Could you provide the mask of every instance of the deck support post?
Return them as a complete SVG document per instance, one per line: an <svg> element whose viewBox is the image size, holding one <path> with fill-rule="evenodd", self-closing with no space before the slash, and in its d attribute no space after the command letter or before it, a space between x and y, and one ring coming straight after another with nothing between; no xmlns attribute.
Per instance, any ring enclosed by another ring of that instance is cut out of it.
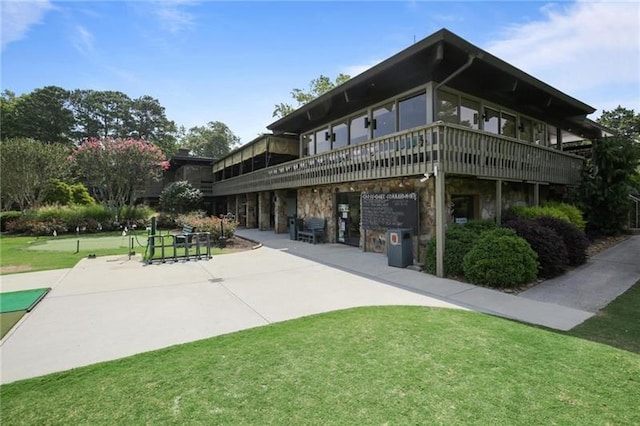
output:
<svg viewBox="0 0 640 426"><path fill-rule="evenodd" d="M445 242L446 212L445 177L445 173L440 170L435 179L435 197L436 219L436 275L439 277L444 277L444 260Z"/></svg>
<svg viewBox="0 0 640 426"><path fill-rule="evenodd" d="M538 183L534 183L533 190L533 202L534 206L538 206L540 205L539 192L540 184Z"/></svg>
<svg viewBox="0 0 640 426"><path fill-rule="evenodd" d="M498 179L496 182L496 224L501 227L502 215L502 180Z"/></svg>

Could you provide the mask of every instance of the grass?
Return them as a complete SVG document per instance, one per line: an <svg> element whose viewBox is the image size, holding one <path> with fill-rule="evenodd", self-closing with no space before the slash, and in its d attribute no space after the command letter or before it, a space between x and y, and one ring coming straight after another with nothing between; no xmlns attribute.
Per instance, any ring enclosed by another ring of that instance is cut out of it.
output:
<svg viewBox="0 0 640 426"><path fill-rule="evenodd" d="M638 281L628 290L617 298L593 317L568 332L571 335L599 342L638 353L640 353L640 281Z"/></svg>
<svg viewBox="0 0 640 426"><path fill-rule="evenodd" d="M119 255L126 255L129 251L129 243L131 234L124 238L118 233L105 233L101 235L92 234L80 237L80 251L76 253L78 237L69 235L55 237L5 236L0 236L0 275L9 273L28 272L66 268L71 268L81 259L87 257L90 253L98 256ZM138 240L134 240L134 250L139 254L144 254L146 248L140 246L146 244L146 231L139 231L136 235ZM212 254L217 255L227 252L213 247Z"/></svg>
<svg viewBox="0 0 640 426"><path fill-rule="evenodd" d="M640 356L623 350L473 312L417 307L373 307L334 312L262 327L104 363L1 386L2 424L137 424L160 423L195 424L521 424L640 424Z"/></svg>

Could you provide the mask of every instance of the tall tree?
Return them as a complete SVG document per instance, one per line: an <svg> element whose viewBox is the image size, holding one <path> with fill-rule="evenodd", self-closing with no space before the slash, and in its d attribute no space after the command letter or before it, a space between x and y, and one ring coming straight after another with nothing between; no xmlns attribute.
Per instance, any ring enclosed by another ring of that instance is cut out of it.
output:
<svg viewBox="0 0 640 426"><path fill-rule="evenodd" d="M70 152L69 148L61 144L42 144L41 142L26 138L13 138L0 141L0 180L2 184L2 209L16 205L22 210L35 206L39 203L40 191L48 180L55 178L66 181L70 175L70 170L67 158Z"/></svg>
<svg viewBox="0 0 640 426"><path fill-rule="evenodd" d="M616 109L609 111L604 110L598 121L601 124L613 130L616 130L622 136L626 138L640 142L640 113L636 113L633 109L627 109L619 105Z"/></svg>
<svg viewBox="0 0 640 426"><path fill-rule="evenodd" d="M15 123L17 136L32 138L47 143L70 143L74 118L69 106L69 91L56 86L47 86L18 97L15 101Z"/></svg>
<svg viewBox="0 0 640 426"><path fill-rule="evenodd" d="M5 89L0 95L0 117L1 121L0 130L0 140L4 140L20 136L16 122L16 108L17 98L14 92Z"/></svg>
<svg viewBox="0 0 640 426"><path fill-rule="evenodd" d="M163 152L156 146L142 140L105 138L99 140L93 139L86 141L72 152L71 160L78 174L96 198L107 206L119 210L127 204L132 205L135 200L135 190L142 190L150 179L158 180L169 165Z"/></svg>
<svg viewBox="0 0 640 426"><path fill-rule="evenodd" d="M304 90L303 89L295 88L291 91L291 95L297 103L296 107L287 103L282 103L275 105L272 117L283 117L294 111L296 109L308 103L314 99L331 90L339 85L344 83L351 78L349 75L341 73L332 81L329 77L322 75L315 79L311 80L308 88Z"/></svg>
<svg viewBox="0 0 640 426"><path fill-rule="evenodd" d="M127 127L128 136L146 140L160 147L167 157L175 154L177 150L176 146L178 129L173 121L167 119L165 112L165 108L161 106L158 100L148 95L145 95L132 101L129 120Z"/></svg>
<svg viewBox="0 0 640 426"><path fill-rule="evenodd" d="M91 138L126 137L128 132L127 125L130 120L132 100L124 93L116 91L75 90L70 95L76 127L75 134L77 140L83 140Z"/></svg>
<svg viewBox="0 0 640 426"><path fill-rule="evenodd" d="M220 158L228 153L239 144L240 140L231 130L227 125L218 121L210 122L205 126L198 126L190 128L182 141L182 145L189 149L195 154L199 156L215 158Z"/></svg>

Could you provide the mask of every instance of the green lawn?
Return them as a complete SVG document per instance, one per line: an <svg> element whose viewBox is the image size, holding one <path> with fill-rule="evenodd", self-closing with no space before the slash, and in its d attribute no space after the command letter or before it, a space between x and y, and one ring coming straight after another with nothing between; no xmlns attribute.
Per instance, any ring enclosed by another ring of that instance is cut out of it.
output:
<svg viewBox="0 0 640 426"><path fill-rule="evenodd" d="M130 238L133 234L129 233L127 237L123 237L118 233L94 234L77 236L69 235L55 237L5 236L0 236L0 274L38 271L73 267L79 260L91 254L95 254L99 256L116 255L125 255L129 253ZM134 242L134 251L139 254L145 255L146 231L140 231L135 234ZM212 255L222 254L228 251L212 247ZM76 253L78 239L80 251ZM160 253L159 248L156 252L156 258ZM178 251L178 254L184 253L184 249Z"/></svg>
<svg viewBox="0 0 640 426"><path fill-rule="evenodd" d="M640 353L640 280L626 292L617 298L596 315L567 333L571 335L599 342L638 353Z"/></svg>
<svg viewBox="0 0 640 426"><path fill-rule="evenodd" d="M481 425L508 424L640 424L640 356L631 352L474 312L416 307L374 307L335 312L249 330L69 371L1 386L2 424L136 424L159 423L194 424L477 424Z"/></svg>

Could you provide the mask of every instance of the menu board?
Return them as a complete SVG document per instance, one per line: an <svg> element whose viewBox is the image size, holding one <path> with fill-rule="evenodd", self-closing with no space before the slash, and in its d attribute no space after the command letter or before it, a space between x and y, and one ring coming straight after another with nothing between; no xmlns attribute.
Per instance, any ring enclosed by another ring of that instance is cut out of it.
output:
<svg viewBox="0 0 640 426"><path fill-rule="evenodd" d="M403 228L411 228L414 235L418 234L418 195L414 192L408 192L406 193L363 193L361 197L361 206L362 204L361 217L362 227L367 230L380 229Z"/></svg>

